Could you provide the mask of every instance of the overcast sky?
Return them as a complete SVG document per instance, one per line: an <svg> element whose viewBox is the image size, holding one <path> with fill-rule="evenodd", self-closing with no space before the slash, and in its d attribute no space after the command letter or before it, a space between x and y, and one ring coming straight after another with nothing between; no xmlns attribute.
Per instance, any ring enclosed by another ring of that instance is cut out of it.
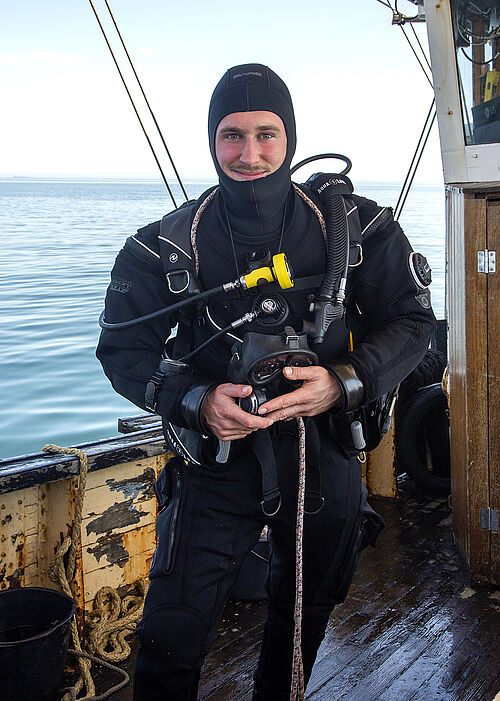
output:
<svg viewBox="0 0 500 701"><path fill-rule="evenodd" d="M375 0L338 0L251 2L140 0L108 0L181 176L211 179L214 175L207 144L206 125L207 107L214 85L229 66L252 61L269 65L288 83L295 105L298 135L296 160L325 151L345 152L353 161L352 178L358 181L403 181L432 98L432 92L399 27L391 26L391 11ZM0 14L0 176L129 177L158 177L158 171L87 0L25 0L15 3L4 2ZM423 183L443 182L436 125L416 179ZM104 1L94 1L125 68L125 64ZM399 0L398 9L413 14L416 7L406 0ZM427 47L425 25L417 25L418 34Z"/></svg>

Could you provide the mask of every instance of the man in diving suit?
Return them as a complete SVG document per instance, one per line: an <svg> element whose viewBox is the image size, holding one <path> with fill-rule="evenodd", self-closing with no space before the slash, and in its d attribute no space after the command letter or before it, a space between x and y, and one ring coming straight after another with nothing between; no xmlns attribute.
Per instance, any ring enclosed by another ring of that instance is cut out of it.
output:
<svg viewBox="0 0 500 701"><path fill-rule="evenodd" d="M313 289L292 289L275 293L287 313L268 327L258 320L212 343L191 359L189 373L168 374L155 384L154 409L163 417L170 445L181 427L235 446L225 464L192 456L181 450L166 465L159 488L158 543L150 571L151 580L139 629L139 641L134 686L134 701L195 701L201 667L242 563L267 524L272 551L267 584L268 612L259 661L254 676L254 701L277 701L290 698L295 589L295 542L298 472L298 438L296 417L304 417L306 429L306 475L313 475L322 508L307 508L304 520L302 654L306 684L334 604L344 600L362 547L374 542L384 522L367 504L359 459L347 457L332 429L332 419L384 394L407 376L424 355L435 323L425 279L415 273L412 249L388 208L351 194L349 215L359 217L362 255L349 272L346 293L347 323L351 316L363 322L352 349L346 323L332 325L320 346L314 348L320 364L283 368L283 382L294 381L294 387L263 403L255 415L242 410L237 402L252 393L251 385L229 381L228 370L234 341L240 342L247 331L279 335L285 326L300 330L304 321L312 319L309 309ZM290 167L296 144L294 110L287 86L272 70L257 63L229 68L214 90L209 109L209 144L220 184L130 238L117 257L106 299L105 319L118 323L172 304L176 301L166 270L195 264L199 288L207 290L243 275L258 251L286 254L297 280L320 275L327 269L327 252L320 218L326 207L318 193L291 183ZM115 390L145 409L145 391L161 360L165 342L180 318L172 314L153 318L136 327L102 331L97 354ZM255 296L209 300L179 324L178 341L170 355L179 358L247 311ZM262 465L273 454L280 498L277 509L263 508ZM182 249L174 235L179 228L195 230L189 250Z"/></svg>

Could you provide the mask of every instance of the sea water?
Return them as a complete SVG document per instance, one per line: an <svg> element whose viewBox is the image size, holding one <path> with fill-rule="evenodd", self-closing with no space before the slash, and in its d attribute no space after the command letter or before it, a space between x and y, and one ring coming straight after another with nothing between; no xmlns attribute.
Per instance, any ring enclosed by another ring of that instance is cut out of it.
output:
<svg viewBox="0 0 500 701"><path fill-rule="evenodd" d="M0 319L0 458L40 451L44 443L71 445L116 435L118 418L141 414L140 410L113 391L94 355L99 332L97 323L114 259L125 239L140 227L161 218L173 206L162 183L154 182L40 181L18 179L0 181ZM400 220L413 246L427 257L433 269L432 296L436 317L444 318L444 193L440 186L415 186L411 192ZM357 185L357 192L384 205L395 206L400 186L386 184ZM211 183L198 181L185 183L189 196L198 197ZM178 203L184 201L177 187L173 189Z"/></svg>

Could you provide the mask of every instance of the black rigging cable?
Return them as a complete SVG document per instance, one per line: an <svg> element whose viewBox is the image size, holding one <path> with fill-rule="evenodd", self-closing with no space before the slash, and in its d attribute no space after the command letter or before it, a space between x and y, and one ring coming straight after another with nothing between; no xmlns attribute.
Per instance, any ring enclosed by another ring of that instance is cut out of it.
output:
<svg viewBox="0 0 500 701"><path fill-rule="evenodd" d="M130 56L123 39L111 9L107 0L105 0L106 7L112 20L119 38L135 77L154 123L161 140L171 164L180 187L187 201L189 199L171 155L164 138L160 127L152 110Z"/></svg>
<svg viewBox="0 0 500 701"><path fill-rule="evenodd" d="M435 104L435 97L434 97L428 113L416 148L398 199L394 212L395 219L398 220L400 216L410 190L436 117ZM398 10L396 0L394 9L389 1L385 2L381 0L376 0L390 8L393 14L393 24L399 25L408 43L423 71L430 85L434 89L433 83L427 72L403 26L406 21L410 22L412 29L421 51L428 66L432 72L432 68L412 23L419 20L418 15L411 17L401 15Z"/></svg>
<svg viewBox="0 0 500 701"><path fill-rule="evenodd" d="M126 91L150 148L161 174L165 185L175 207L177 208L177 204L157 156L153 146L144 126L122 73L99 17L92 0L88 0L91 6L107 45L119 74Z"/></svg>
<svg viewBox="0 0 500 701"><path fill-rule="evenodd" d="M402 31L410 46L415 56L423 71L425 76L430 84L431 88L434 88L432 80L429 77L426 70L410 40L405 30L403 25L401 24L400 26Z"/></svg>
<svg viewBox="0 0 500 701"><path fill-rule="evenodd" d="M436 117L435 104L435 97L432 101L412 160L398 199L394 212L394 217L397 221L400 216L410 190L426 145L429 136Z"/></svg>
<svg viewBox="0 0 500 701"><path fill-rule="evenodd" d="M393 8L389 1L377 0L379 2L389 8L393 14L393 24L399 25L415 56L432 88L433 88L433 84L427 73L427 72L420 59L410 39L406 33L403 26L405 22L409 22L424 58L430 70L432 70L431 66L416 32L413 26L413 22L421 20L418 15L411 17L401 14L397 7L397 1Z"/></svg>
<svg viewBox="0 0 500 701"><path fill-rule="evenodd" d="M427 64L428 68L432 71L431 65L423 48L419 38L417 34L413 24L409 24L412 30L416 40L420 48L422 54Z"/></svg>

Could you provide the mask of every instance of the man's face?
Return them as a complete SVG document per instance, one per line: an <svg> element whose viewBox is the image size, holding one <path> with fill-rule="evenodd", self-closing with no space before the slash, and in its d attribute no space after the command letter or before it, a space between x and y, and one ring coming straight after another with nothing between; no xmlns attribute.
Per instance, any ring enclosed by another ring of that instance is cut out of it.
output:
<svg viewBox="0 0 500 701"><path fill-rule="evenodd" d="M287 143L285 128L283 122L279 116L271 112L265 111L253 111L232 113L223 118L217 128L215 140L215 151L218 163L225 174L235 180L252 180L266 176L275 171L281 166L285 158Z"/></svg>

